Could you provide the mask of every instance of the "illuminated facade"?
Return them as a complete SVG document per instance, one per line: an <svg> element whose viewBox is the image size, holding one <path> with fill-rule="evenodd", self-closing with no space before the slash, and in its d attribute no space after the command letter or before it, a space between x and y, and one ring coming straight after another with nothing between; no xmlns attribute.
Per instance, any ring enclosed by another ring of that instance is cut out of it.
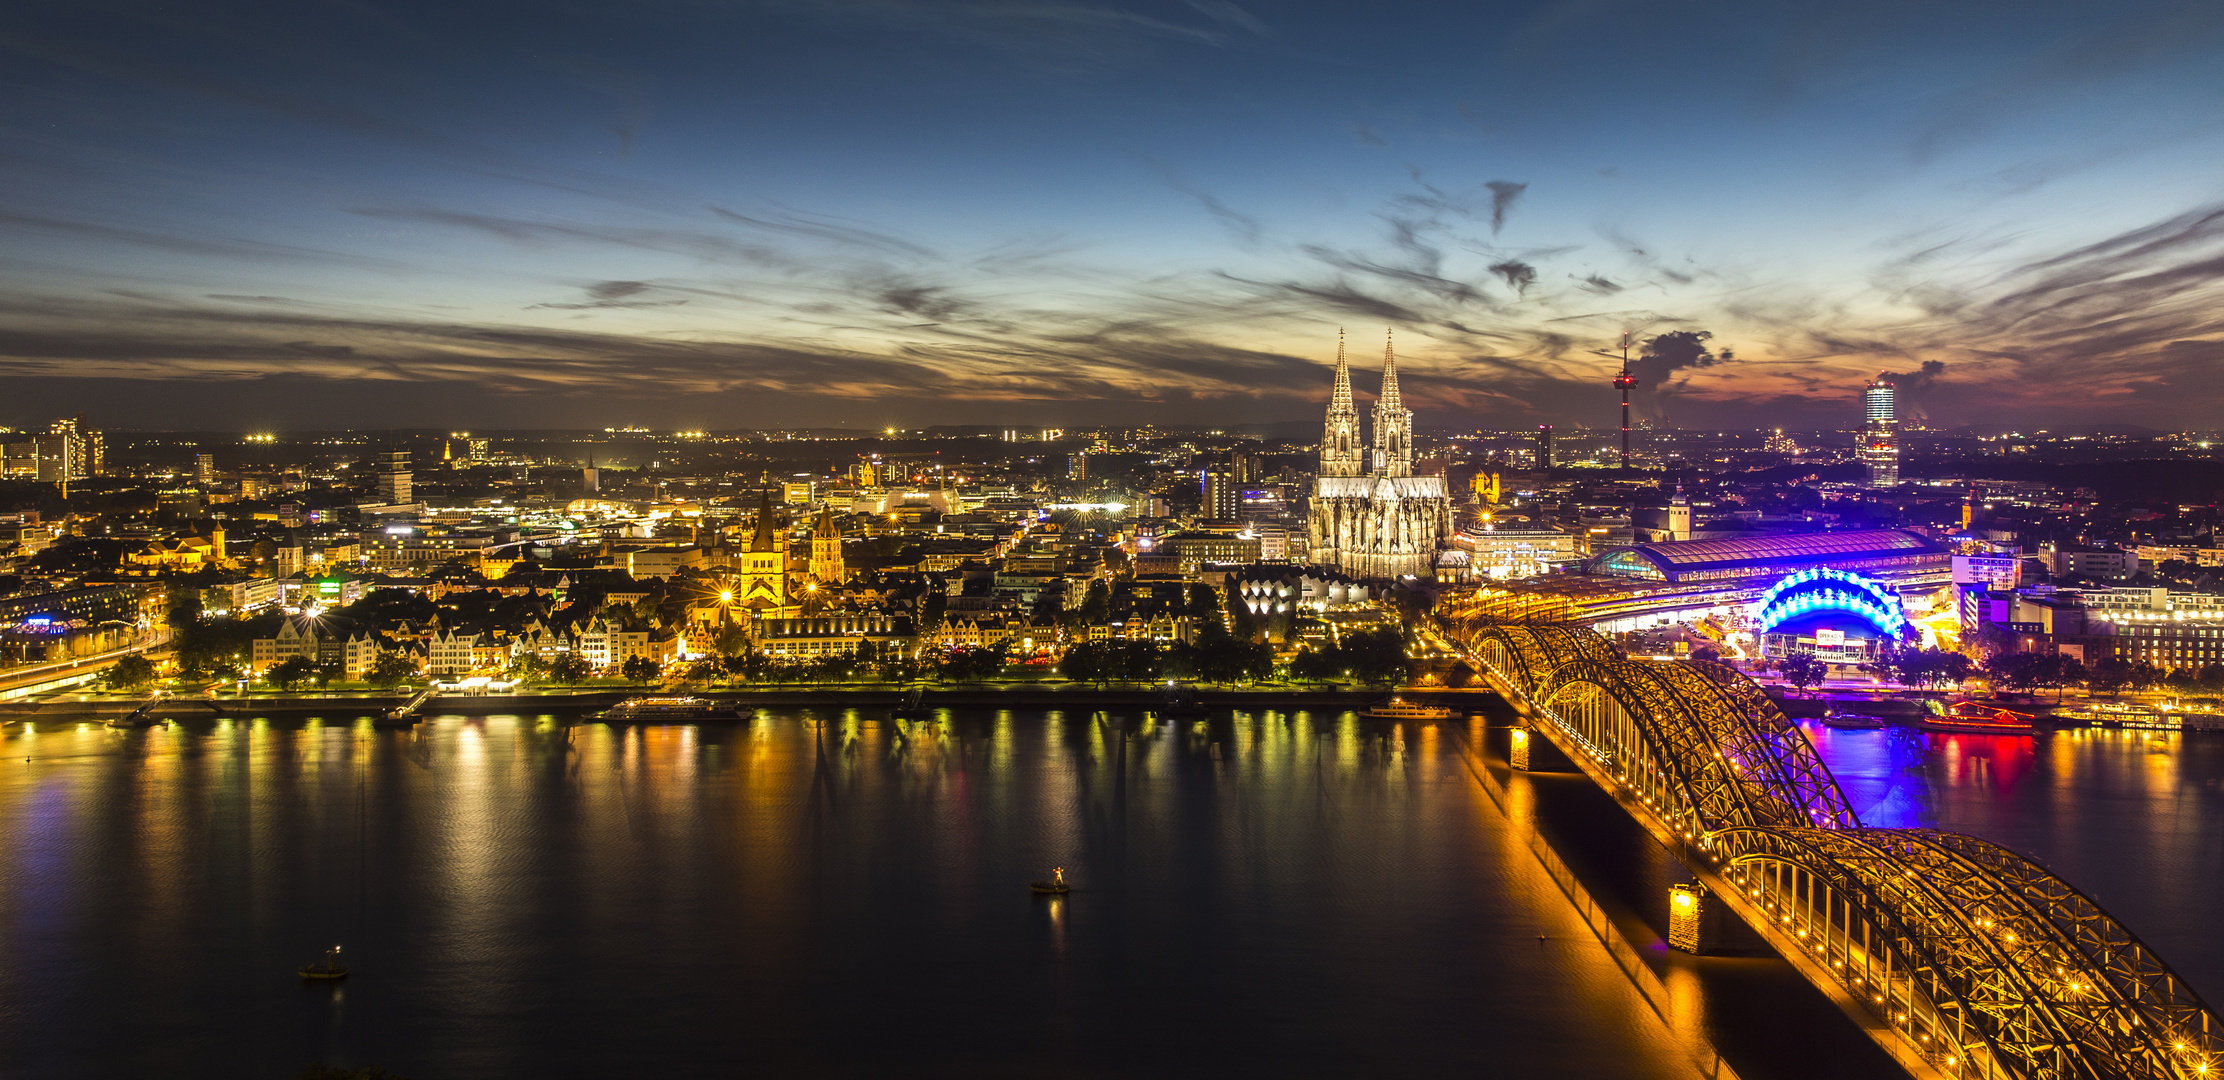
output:
<svg viewBox="0 0 2224 1080"><path fill-rule="evenodd" d="M1898 486L1899 446L1897 437L1895 385L1881 377L1866 384L1863 397L1864 423L1859 439L1857 456L1866 469L1868 486L1877 489L1890 489Z"/></svg>
<svg viewBox="0 0 2224 1080"><path fill-rule="evenodd" d="M1413 476L1412 414L1402 406L1393 349L1386 345L1382 391L1375 404L1372 454L1361 446L1359 418L1353 403L1349 371L1340 339L1317 476L1308 517L1308 557L1313 564L1368 580L1432 576L1438 551L1452 534L1451 500L1443 476Z"/></svg>
<svg viewBox="0 0 2224 1080"><path fill-rule="evenodd" d="M1809 653L1833 663L1859 663L1874 659L1885 647L1899 643L1911 630L1898 595L1888 587L1862 575L1840 570L1817 568L1790 574L1765 591L1751 608L1763 655L1774 656Z"/></svg>
<svg viewBox="0 0 2224 1080"><path fill-rule="evenodd" d="M786 539L776 524L773 505L768 491L762 496L752 541L748 549L731 555L732 608L750 612L754 618L790 617L800 613L790 600L788 567L789 555Z"/></svg>

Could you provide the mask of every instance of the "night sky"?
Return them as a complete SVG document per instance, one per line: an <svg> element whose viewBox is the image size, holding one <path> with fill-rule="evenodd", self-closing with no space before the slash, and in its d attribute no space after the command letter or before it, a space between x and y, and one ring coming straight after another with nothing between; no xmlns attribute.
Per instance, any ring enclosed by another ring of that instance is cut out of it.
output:
<svg viewBox="0 0 2224 1080"><path fill-rule="evenodd" d="M1396 329L1406 397L1435 425L1613 424L1613 339L1703 329L1729 357L1640 369L1644 413L1682 427L1853 426L1860 381L1883 369L1904 375L1904 413L1938 424L2215 426L2224 395L2224 3L2054 2L1348 4L965 0L148 3L20 0L0 12L0 423L38 424L67 411L113 428L651 425L701 427L1267 422L1317 417L1341 326L1371 388L1385 329Z"/></svg>

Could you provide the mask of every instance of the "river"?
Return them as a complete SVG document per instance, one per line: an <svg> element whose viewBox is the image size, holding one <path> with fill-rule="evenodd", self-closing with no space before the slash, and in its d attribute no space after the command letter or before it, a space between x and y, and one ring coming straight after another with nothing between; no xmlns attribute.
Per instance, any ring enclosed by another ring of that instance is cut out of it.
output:
<svg viewBox="0 0 2224 1080"><path fill-rule="evenodd" d="M0 1075L291 1078L310 1062L378 1066L415 1079L693 1074L991 1076L1343 1076L1463 1070L1518 1076L1682 1076L1687 1048L1651 1021L1467 770L1480 724L1386 726L1341 714L1250 712L1201 724L1075 713L958 711L939 723L894 723L863 713L786 710L740 724L617 729L564 716L436 717L409 733L343 722L236 720L123 732L72 723L7 726L0 745ZM2224 737L2049 734L2005 749L1908 733L1818 733L1816 741L1868 817L1965 829L2038 854L2103 900L2212 997L2224 994L2217 922ZM1785 1074L1810 1043L1767 1031L1789 1010L1804 1024L1829 1022L1819 997L1784 993L1780 961L1701 963L1745 1080ZM356 973L339 985L304 985L291 971L336 942ZM1061 864L1075 891L1046 900L1026 886ZM1871 1073L1858 1047L1815 1076Z"/></svg>

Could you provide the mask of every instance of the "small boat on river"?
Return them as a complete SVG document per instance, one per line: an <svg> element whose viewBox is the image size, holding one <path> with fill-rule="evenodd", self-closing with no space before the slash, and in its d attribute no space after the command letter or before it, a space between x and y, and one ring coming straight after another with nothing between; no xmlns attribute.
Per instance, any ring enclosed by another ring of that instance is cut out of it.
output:
<svg viewBox="0 0 2224 1080"><path fill-rule="evenodd" d="M600 719L607 723L630 724L692 723L710 721L730 721L744 719L740 710L735 704L690 696L644 696L626 699L601 714Z"/></svg>
<svg viewBox="0 0 2224 1080"><path fill-rule="evenodd" d="M301 968L298 973L300 977L306 980L334 980L343 979L348 976L348 969L340 963L340 946L335 945L327 951L322 961L312 963Z"/></svg>
<svg viewBox="0 0 2224 1080"><path fill-rule="evenodd" d="M1374 706L1364 711L1359 715L1371 719L1410 720L1443 720L1455 718L1456 711L1451 708L1407 702L1401 698L1393 697L1388 701Z"/></svg>
<svg viewBox="0 0 2224 1080"><path fill-rule="evenodd" d="M904 692L898 704L891 709L891 719L906 720L926 720L935 718L936 708L924 704L924 687L912 687Z"/></svg>
<svg viewBox="0 0 2224 1080"><path fill-rule="evenodd" d="M1839 712L1834 708L1826 710L1820 721L1827 727L1844 730L1876 730L1886 727L1886 723L1881 717Z"/></svg>
<svg viewBox="0 0 2224 1080"><path fill-rule="evenodd" d="M1063 881L1063 870L1061 866L1053 869L1053 878L1047 881L1036 881L1031 883L1030 887L1032 892L1039 895L1061 895L1069 892L1069 885Z"/></svg>

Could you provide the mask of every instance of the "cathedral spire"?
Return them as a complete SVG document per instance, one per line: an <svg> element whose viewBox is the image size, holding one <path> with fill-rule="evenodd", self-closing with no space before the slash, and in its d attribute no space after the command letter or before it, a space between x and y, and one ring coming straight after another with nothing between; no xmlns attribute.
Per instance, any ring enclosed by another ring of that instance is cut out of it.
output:
<svg viewBox="0 0 2224 1080"><path fill-rule="evenodd" d="M1354 405L1349 368L1345 353L1343 331L1339 328L1339 341L1330 403L1326 411L1319 474L1323 476L1358 476L1365 471L1364 451L1360 442L1360 421Z"/></svg>
<svg viewBox="0 0 2224 1080"><path fill-rule="evenodd" d="M1378 407L1385 404L1391 408L1402 408L1396 370L1392 332L1386 329L1386 342L1382 389L1379 399Z"/></svg>
<svg viewBox="0 0 2224 1080"><path fill-rule="evenodd" d="M1374 405L1374 439L1373 474L1385 477L1404 477L1412 475L1411 413L1403 408L1395 367L1394 344L1387 331L1382 389Z"/></svg>
<svg viewBox="0 0 2224 1080"><path fill-rule="evenodd" d="M1339 327L1339 336L1334 373L1334 380L1330 407L1331 413L1338 411L1354 411L1353 398L1348 364L1345 353L1345 331Z"/></svg>

